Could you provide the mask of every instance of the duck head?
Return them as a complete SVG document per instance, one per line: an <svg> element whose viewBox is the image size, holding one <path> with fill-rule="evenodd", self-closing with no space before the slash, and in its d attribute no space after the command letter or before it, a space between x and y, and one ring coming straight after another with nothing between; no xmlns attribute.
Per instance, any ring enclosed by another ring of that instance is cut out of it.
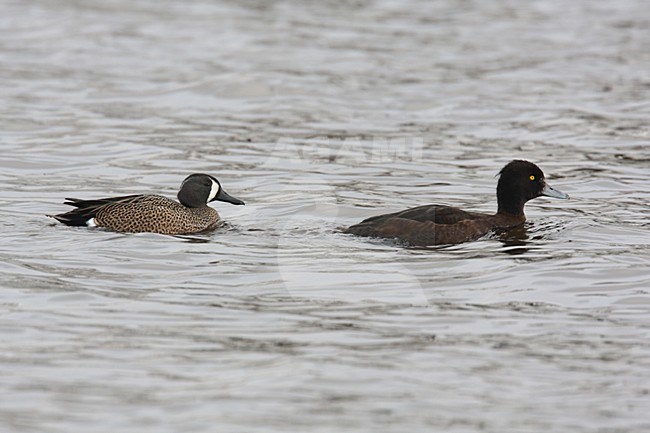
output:
<svg viewBox="0 0 650 433"><path fill-rule="evenodd" d="M237 205L244 205L244 201L231 196L224 191L219 182L215 177L205 174L196 173L187 177L182 183L179 191L177 195L180 203L187 207L194 208L207 207L207 203L215 200L227 202Z"/></svg>
<svg viewBox="0 0 650 433"><path fill-rule="evenodd" d="M538 166L528 161L520 160L513 160L503 167L499 174L500 176L497 187L498 213L505 213L515 215L523 214L524 203L539 196L545 196L563 199L569 199L568 195L549 186L546 182L544 174Z"/></svg>

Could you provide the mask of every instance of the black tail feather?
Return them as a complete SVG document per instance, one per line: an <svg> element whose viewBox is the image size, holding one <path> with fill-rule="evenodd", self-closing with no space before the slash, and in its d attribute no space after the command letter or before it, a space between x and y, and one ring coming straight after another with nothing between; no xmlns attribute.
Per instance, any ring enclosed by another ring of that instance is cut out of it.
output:
<svg viewBox="0 0 650 433"><path fill-rule="evenodd" d="M55 219L60 222L69 226L87 226L88 220L95 217L96 212L96 208L85 208L81 209L76 209L65 213L54 215L47 215L47 216Z"/></svg>
<svg viewBox="0 0 650 433"><path fill-rule="evenodd" d="M90 219L95 218L97 214L103 207L112 203L135 199L142 196L140 195L127 195L129 196L113 197L87 200L72 198L65 198L64 204L77 208L64 213L46 216L51 217L68 226L87 226Z"/></svg>
<svg viewBox="0 0 650 433"><path fill-rule="evenodd" d="M138 197L138 195L131 195L127 196L116 197L87 200L72 198L65 198L64 204L72 206L79 208L94 208L105 204L112 203L133 198Z"/></svg>

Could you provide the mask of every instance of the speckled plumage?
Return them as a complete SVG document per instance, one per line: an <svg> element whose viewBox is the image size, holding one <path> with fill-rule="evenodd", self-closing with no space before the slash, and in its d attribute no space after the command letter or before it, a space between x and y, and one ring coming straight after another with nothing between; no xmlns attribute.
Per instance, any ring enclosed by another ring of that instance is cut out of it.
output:
<svg viewBox="0 0 650 433"><path fill-rule="evenodd" d="M225 201L235 204L245 204L240 200L226 194L216 179L209 175L195 174L185 179L179 192L180 203L160 195L135 195L88 200L73 199L69 198L63 203L76 207L76 209L52 217L65 224L72 226L96 226L119 232L127 232L131 233L148 232L173 235L196 233L211 230L221 225L222 221L216 210L208 206L206 202L216 200Z"/></svg>
<svg viewBox="0 0 650 433"><path fill-rule="evenodd" d="M107 228L114 231L135 233L142 232L151 232L170 235L179 234L195 233L209 230L219 226L220 218L216 210L208 206L200 208L188 208L173 200L159 195L140 195L125 198L115 201L104 199L106 203L98 206L84 207L84 200L77 201L75 206L81 205L78 210L86 213L90 212L94 214L95 224L99 227Z"/></svg>

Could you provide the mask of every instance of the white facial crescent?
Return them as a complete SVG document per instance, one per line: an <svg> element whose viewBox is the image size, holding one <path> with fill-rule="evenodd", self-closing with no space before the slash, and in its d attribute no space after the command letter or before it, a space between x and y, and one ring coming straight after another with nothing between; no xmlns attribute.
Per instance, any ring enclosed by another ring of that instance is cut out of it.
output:
<svg viewBox="0 0 650 433"><path fill-rule="evenodd" d="M220 188L218 183L211 179L212 183L212 185L210 193L207 201L209 202L213 200L217 195L219 192Z"/></svg>

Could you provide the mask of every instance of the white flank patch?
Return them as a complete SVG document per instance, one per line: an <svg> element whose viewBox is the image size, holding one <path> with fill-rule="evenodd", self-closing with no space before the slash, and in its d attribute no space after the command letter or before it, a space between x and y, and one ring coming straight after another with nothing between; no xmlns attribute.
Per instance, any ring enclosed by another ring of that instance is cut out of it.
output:
<svg viewBox="0 0 650 433"><path fill-rule="evenodd" d="M97 225L95 219L96 218L90 218L86 223L87 226L90 227L97 227Z"/></svg>
<svg viewBox="0 0 650 433"><path fill-rule="evenodd" d="M210 181L212 181L212 185L211 189L207 202L209 202L213 200L219 192L220 188L218 183L213 180Z"/></svg>

